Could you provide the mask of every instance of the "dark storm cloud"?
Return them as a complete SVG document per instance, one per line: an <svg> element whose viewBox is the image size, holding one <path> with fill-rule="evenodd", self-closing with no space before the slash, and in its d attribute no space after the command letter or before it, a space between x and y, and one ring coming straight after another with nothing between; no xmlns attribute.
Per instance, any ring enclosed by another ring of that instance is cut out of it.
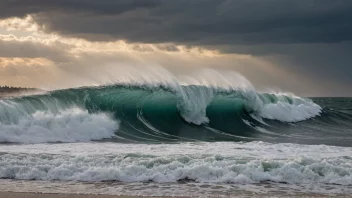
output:
<svg viewBox="0 0 352 198"><path fill-rule="evenodd" d="M352 39L352 26L350 22L352 15L352 1L348 0L258 0L180 0L176 1L168 0L66 0L1 0L0 5L0 17L23 16L27 14L36 14L35 18L40 24L44 24L47 31L53 31L64 34L86 38L92 40L122 39L134 42L159 43L170 42L193 45L245 44L272 43L299 43L340 42Z"/></svg>
<svg viewBox="0 0 352 198"><path fill-rule="evenodd" d="M104 0L100 1L92 0L33 0L2 0L0 3L1 10L0 17L4 18L16 16L20 17L29 14L33 14L41 12L47 13L50 12L57 11L65 13L76 13L74 14L90 13L98 15L105 15L109 14L114 15L123 13L132 10L145 7L145 8L150 7L156 5L157 1L153 0L149 0L145 1L141 0Z"/></svg>

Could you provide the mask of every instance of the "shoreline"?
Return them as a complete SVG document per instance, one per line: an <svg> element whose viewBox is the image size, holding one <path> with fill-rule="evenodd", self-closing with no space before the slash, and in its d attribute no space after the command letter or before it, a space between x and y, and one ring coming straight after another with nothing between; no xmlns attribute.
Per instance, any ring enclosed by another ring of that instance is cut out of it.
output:
<svg viewBox="0 0 352 198"><path fill-rule="evenodd" d="M10 192L0 191L0 197L13 198L131 198L152 197L150 196L132 196L118 195L114 195L94 194L83 194L63 193L50 193L30 192ZM161 198L168 198L166 197L161 196L156 196L154 197ZM180 197L172 197L175 198L182 198Z"/></svg>
<svg viewBox="0 0 352 198"><path fill-rule="evenodd" d="M141 195L139 196L117 195L92 194L85 194L63 193L52 193L30 192L22 192L0 191L0 197L13 198L149 198L147 197L154 198L187 198L186 196L182 197L172 196L145 196ZM319 198L326 197L337 197L341 198L346 197L351 197L348 195L338 195L334 196L328 195L307 194L303 195L283 195L277 194L279 195L271 194L257 194L253 195L253 194L249 195L237 194L231 194L233 195L225 196L226 197L280 197L289 197L287 198L300 197L310 198L315 197ZM220 197L215 195L213 196L210 197ZM202 197L200 196L202 195L198 196L196 197Z"/></svg>

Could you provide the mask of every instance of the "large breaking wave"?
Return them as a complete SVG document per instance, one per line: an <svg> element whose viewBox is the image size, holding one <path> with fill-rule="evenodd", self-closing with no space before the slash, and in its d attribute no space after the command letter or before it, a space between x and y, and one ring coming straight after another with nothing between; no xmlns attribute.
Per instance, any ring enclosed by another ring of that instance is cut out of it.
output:
<svg viewBox="0 0 352 198"><path fill-rule="evenodd" d="M209 78L205 79L210 72L202 73L202 78L188 78L186 84L169 77L165 80L161 77L145 78L140 77L138 81L134 81L123 79L111 85L59 90L38 95L9 98L0 100L0 142L34 143L41 142L74 142L115 138L119 140L146 141L212 140L242 140L248 138L253 130L271 134L264 126L269 126L263 119L277 121L281 123L304 121L318 115L322 112L322 108L311 100L287 94L280 94L258 93L248 81L238 74L221 74L212 72Z"/></svg>

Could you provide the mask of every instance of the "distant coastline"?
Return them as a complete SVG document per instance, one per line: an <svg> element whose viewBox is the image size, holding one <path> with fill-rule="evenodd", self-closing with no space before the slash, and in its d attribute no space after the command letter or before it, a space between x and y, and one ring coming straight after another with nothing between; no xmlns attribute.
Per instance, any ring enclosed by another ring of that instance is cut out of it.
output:
<svg viewBox="0 0 352 198"><path fill-rule="evenodd" d="M36 88L18 87L4 86L0 86L0 98L3 97L7 97L23 95L31 94L36 93L43 92L43 90Z"/></svg>

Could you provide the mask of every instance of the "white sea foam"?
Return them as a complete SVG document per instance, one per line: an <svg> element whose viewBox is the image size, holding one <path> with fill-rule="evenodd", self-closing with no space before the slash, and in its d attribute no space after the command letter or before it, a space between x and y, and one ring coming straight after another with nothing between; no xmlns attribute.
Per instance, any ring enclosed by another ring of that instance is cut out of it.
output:
<svg viewBox="0 0 352 198"><path fill-rule="evenodd" d="M127 182L152 181L160 183L173 182L184 179L191 179L198 182L215 183L256 183L265 181L282 182L293 184L329 184L352 185L352 160L349 156L352 151L351 148L338 147L319 145L273 144L258 142L250 143L202 143L194 144L186 143L182 144L158 145L98 143L54 144L20 145L0 146L0 151L4 153L0 157L0 178L9 178L31 180L96 181L115 180Z"/></svg>
<svg viewBox="0 0 352 198"><path fill-rule="evenodd" d="M295 122L305 120L316 116L320 114L322 110L322 108L318 105L311 101L312 100L300 98L296 96L289 96L292 100L292 104L286 101L279 101L275 103L269 103L262 105L261 109L257 112L258 115L263 118L277 120L287 122ZM277 95L278 99L281 96Z"/></svg>
<svg viewBox="0 0 352 198"><path fill-rule="evenodd" d="M86 110L75 107L73 108L63 109L56 112L46 111L34 111L33 113L29 113L23 110L22 112L10 115L15 117L4 119L0 122L0 142L32 143L49 142L77 142L95 140L99 140L105 138L110 138L114 136L114 132L118 129L118 122L112 119L108 114L100 113L95 113L91 114Z"/></svg>

